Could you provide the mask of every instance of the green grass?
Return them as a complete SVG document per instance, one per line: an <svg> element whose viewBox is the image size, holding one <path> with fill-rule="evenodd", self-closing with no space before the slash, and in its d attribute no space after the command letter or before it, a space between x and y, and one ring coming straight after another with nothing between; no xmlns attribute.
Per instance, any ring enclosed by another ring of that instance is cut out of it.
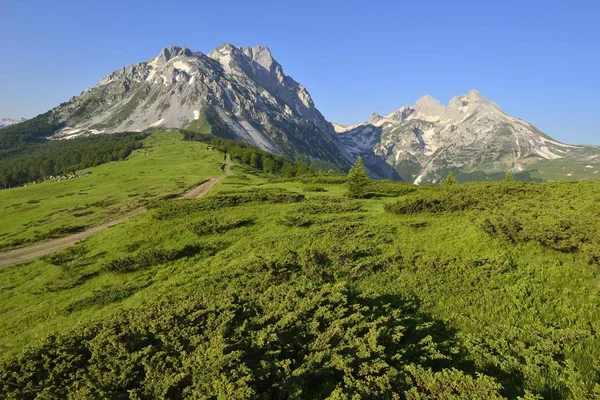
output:
<svg viewBox="0 0 600 400"><path fill-rule="evenodd" d="M398 197L389 193L407 191L405 184L374 183L372 199L347 200L345 185L275 179L238 164L204 199L179 202L155 201L149 212L110 229L57 256L0 270L0 352L6 365L39 365L15 370L13 377L24 385L35 385L32 375L48 371L57 381L40 381L49 396L64 397L65 391L99 397L112 397L127 390L150 397L173 397L176 393L254 398L284 393L293 398L315 398L402 394L400 398L419 398L411 391L437 398L490 398L535 395L553 399L592 398L600 380L600 317L597 263L588 247L558 252L555 240L539 233L576 234L580 243L593 238L574 215L598 225L595 205L600 189L595 183L503 183L458 185L452 189L424 187ZM135 155L126 161L97 168L90 177L64 184L83 186L85 179L97 179L97 200L116 195L124 179L135 179L125 187L150 192L154 198L184 189L171 181L185 177L185 186L218 174L223 154L207 151L206 145L179 141L176 134L161 134L149 138L150 156ZM493 235L484 228L483 219L500 228L507 217L522 218L524 229L512 236ZM0 193L4 196L20 193L23 202L45 196L52 183ZM95 366L55 360L93 353ZM55 207L75 207L70 196L54 200ZM276 193L250 202L238 200L253 193ZM402 215L383 210L405 210L395 202L417 205ZM304 201L286 202L285 195L305 195ZM236 199L221 207L213 207L219 199ZM457 200L462 205L459 212L447 212ZM85 202L95 193L87 186ZM103 371L101 381L94 373L94 367ZM167 207L184 211L161 213ZM421 199L436 203L432 209ZM126 204L130 197L118 197Z"/></svg>
<svg viewBox="0 0 600 400"><path fill-rule="evenodd" d="M88 169L92 174L84 177L60 182L47 181L41 184L0 191L0 218L3 222L0 226L0 248L14 247L35 241L53 234L60 234L60 228L91 226L120 215L144 205L157 198L181 193L208 178L222 174L222 154L206 150L206 145L198 143L189 143L183 146L178 133L160 133L151 136L145 140L144 148L136 151L124 161L111 163Z"/></svg>
<svg viewBox="0 0 600 400"><path fill-rule="evenodd" d="M194 132L206 134L210 134L211 132L211 127L206 118L204 114L205 113L201 113L199 118L191 122L186 128L186 130L192 131Z"/></svg>
<svg viewBox="0 0 600 400"><path fill-rule="evenodd" d="M554 160L541 161L534 166L535 170L531 175L534 177L546 180L596 180L600 178L600 165L596 163L575 162L570 160L562 159Z"/></svg>

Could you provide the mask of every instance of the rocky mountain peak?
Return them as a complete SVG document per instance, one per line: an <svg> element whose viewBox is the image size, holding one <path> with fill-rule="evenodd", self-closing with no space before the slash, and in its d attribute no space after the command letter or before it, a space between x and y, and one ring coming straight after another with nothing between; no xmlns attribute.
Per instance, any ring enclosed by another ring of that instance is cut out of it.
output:
<svg viewBox="0 0 600 400"><path fill-rule="evenodd" d="M488 101L478 90L474 89L472 89L466 95L462 96L465 97L468 101L473 102L488 102Z"/></svg>
<svg viewBox="0 0 600 400"><path fill-rule="evenodd" d="M376 124L382 120L383 118L380 114L376 113L372 113L369 118L368 123L371 124Z"/></svg>
<svg viewBox="0 0 600 400"><path fill-rule="evenodd" d="M424 115L431 116L441 116L444 112L446 108L445 106L441 104L438 100L431 96L427 95L422 97L415 103L414 108L416 111Z"/></svg>
<svg viewBox="0 0 600 400"><path fill-rule="evenodd" d="M250 58L255 62L267 70L272 72L272 68L279 65L274 59L269 48L265 46L259 45L252 47L241 47L240 49L244 54Z"/></svg>
<svg viewBox="0 0 600 400"><path fill-rule="evenodd" d="M405 120L416 111L410 106L406 105L391 113L386 116L386 119L392 120L394 121L401 122Z"/></svg>
<svg viewBox="0 0 600 400"><path fill-rule="evenodd" d="M159 54L156 59L163 62L167 62L174 58L178 56L182 56L191 57L193 56L193 52L189 49L184 47L174 46L170 46L161 50Z"/></svg>
<svg viewBox="0 0 600 400"><path fill-rule="evenodd" d="M469 106L484 105L493 104L485 98L478 90L472 89L467 93L463 95L457 96L451 99L449 103L449 108L457 109L461 109Z"/></svg>

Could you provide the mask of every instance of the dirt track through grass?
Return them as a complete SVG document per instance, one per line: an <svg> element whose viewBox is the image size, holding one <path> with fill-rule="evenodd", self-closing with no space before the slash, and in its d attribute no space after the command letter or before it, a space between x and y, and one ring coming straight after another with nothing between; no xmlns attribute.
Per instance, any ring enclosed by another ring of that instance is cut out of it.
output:
<svg viewBox="0 0 600 400"><path fill-rule="evenodd" d="M121 216L85 230L81 232L35 244L30 246L9 251L0 254L0 268L31 261L43 256L56 252L75 245L79 242L109 228L132 218L147 211L146 207L142 207ZM211 178L188 191L178 198L178 200L185 200L201 198L205 195L222 180L223 176ZM222 169L227 177L231 174L231 160L228 155Z"/></svg>

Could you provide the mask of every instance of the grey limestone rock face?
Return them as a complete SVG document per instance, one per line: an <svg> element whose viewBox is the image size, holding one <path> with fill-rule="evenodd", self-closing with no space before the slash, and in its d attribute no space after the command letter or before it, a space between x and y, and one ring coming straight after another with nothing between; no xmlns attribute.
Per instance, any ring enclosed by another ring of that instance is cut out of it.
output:
<svg viewBox="0 0 600 400"><path fill-rule="evenodd" d="M353 160L341 144L331 125L316 108L305 88L283 72L283 67L273 58L269 49L263 46L239 47L224 43L206 55L183 47L172 46L164 49L154 58L113 72L104 78L95 86L55 109L66 123L66 127L54 135L58 138L69 138L84 135L131 131L142 131L153 128L184 128L194 121L201 118L208 107L213 108L228 126L233 136L267 151L295 157L301 155L331 163L344 170Z"/></svg>
<svg viewBox="0 0 600 400"><path fill-rule="evenodd" d="M396 169L404 180L418 184L439 182L449 170L478 171L525 171L532 165L544 160L572 159L582 162L600 162L600 155L594 146L575 146L562 143L552 139L527 122L504 113L496 104L488 100L478 91L472 90L465 94L452 98L446 107L430 96L424 96L413 105L407 105L385 116L373 114L367 122L350 127L335 125L338 134L352 156L379 156Z"/></svg>

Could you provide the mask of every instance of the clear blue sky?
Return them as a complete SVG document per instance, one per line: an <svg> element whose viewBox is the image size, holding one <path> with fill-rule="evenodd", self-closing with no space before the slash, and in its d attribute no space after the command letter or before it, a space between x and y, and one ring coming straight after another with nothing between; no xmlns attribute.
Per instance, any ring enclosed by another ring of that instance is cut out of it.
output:
<svg viewBox="0 0 600 400"><path fill-rule="evenodd" d="M308 88L317 106L328 120L349 124L366 120L372 112L387 113L426 94L433 95L445 104L452 97L475 87L510 114L526 119L557 139L569 142L600 144L600 1L483 1L342 1L234 0L191 1L77 0L0 0L0 117L30 117L49 109L88 88L115 69L152 58L166 45L181 45L206 53L223 42L239 45L266 44L287 73Z"/></svg>

